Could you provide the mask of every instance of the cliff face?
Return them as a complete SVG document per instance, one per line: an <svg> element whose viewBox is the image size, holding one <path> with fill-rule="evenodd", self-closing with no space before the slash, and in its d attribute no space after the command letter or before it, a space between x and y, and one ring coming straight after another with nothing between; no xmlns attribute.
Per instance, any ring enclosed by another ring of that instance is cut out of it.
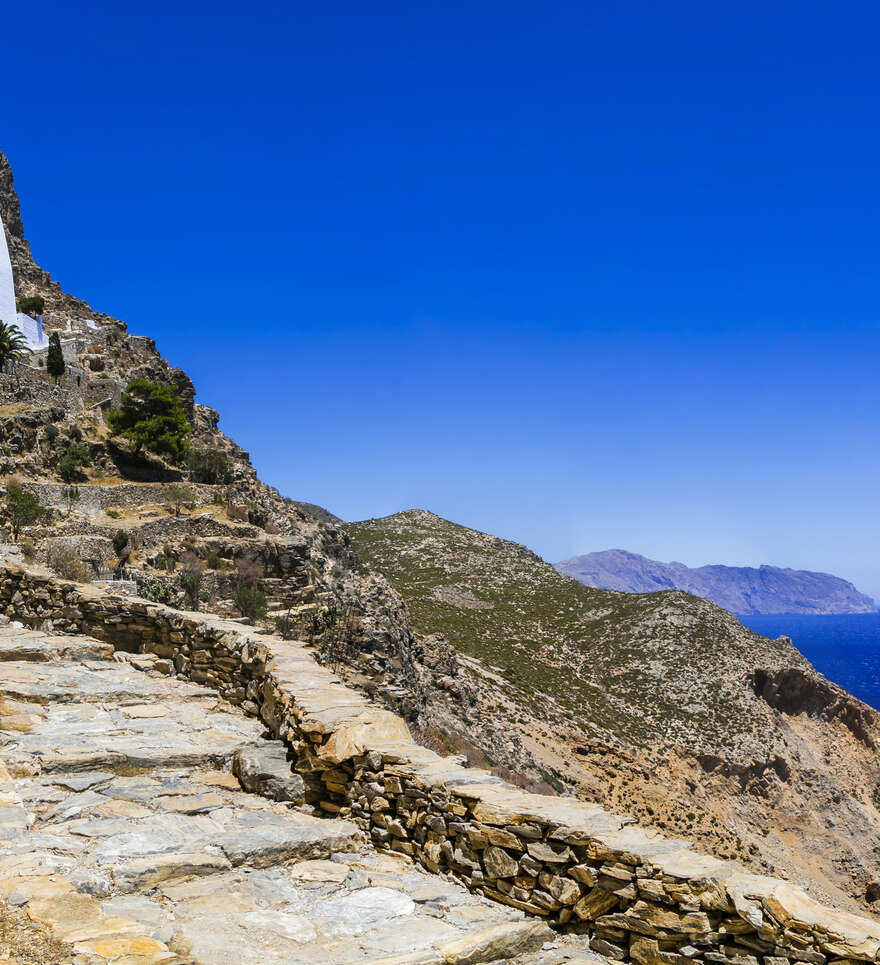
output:
<svg viewBox="0 0 880 965"><path fill-rule="evenodd" d="M690 568L678 562L664 563L622 550L609 550L574 557L556 564L558 570L588 586L632 593L646 593L669 589L677 589L708 599L727 610L742 615L791 613L810 614L837 614L874 612L877 607L871 598L857 590L852 583L826 573L779 568L774 566L740 567L717 565Z"/></svg>

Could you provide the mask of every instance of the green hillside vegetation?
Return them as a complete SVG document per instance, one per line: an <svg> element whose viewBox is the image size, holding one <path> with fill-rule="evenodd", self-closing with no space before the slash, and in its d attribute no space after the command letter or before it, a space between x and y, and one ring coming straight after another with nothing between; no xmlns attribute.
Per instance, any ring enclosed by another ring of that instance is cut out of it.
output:
<svg viewBox="0 0 880 965"><path fill-rule="evenodd" d="M641 748L676 742L703 752L725 752L726 756L766 757L771 739L762 713L745 712L744 704L759 704L747 682L753 669L808 664L787 642L766 640L745 629L736 618L706 601L675 591L638 595L591 589L563 576L525 547L451 523L424 511L407 511L390 517L346 525L358 555L387 577L405 598L416 631L444 634L461 654L473 657L501 675L517 704L551 723L566 723L610 740L617 738Z"/></svg>

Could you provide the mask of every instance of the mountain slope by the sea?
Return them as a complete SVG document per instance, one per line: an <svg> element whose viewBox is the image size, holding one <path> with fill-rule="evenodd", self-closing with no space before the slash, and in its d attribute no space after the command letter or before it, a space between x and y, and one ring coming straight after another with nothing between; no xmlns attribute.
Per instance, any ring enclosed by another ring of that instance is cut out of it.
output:
<svg viewBox="0 0 880 965"><path fill-rule="evenodd" d="M691 568L679 562L662 563L619 548L572 557L555 565L559 571L590 587L638 593L677 589L705 598L734 613L744 615L789 613L794 614L838 614L875 612L875 602L849 582L831 574L764 565L757 567L714 565Z"/></svg>
<svg viewBox="0 0 880 965"><path fill-rule="evenodd" d="M694 840L716 855L739 858L762 870L784 869L793 879L838 902L864 891L880 874L873 848L880 825L880 793L875 801L871 789L880 786L878 715L817 673L785 637L773 641L746 630L735 617L710 602L679 591L634 595L586 587L556 571L524 546L460 526L424 511L406 511L389 517L344 525L356 553L400 591L429 661L449 668L439 687L425 692L419 717L438 740L471 754L475 745L491 763L502 763L528 775L537 765L551 783L560 780L579 795L633 815L641 823ZM436 634L443 634L454 654L438 646ZM459 705L450 697L453 692L467 696Z"/></svg>

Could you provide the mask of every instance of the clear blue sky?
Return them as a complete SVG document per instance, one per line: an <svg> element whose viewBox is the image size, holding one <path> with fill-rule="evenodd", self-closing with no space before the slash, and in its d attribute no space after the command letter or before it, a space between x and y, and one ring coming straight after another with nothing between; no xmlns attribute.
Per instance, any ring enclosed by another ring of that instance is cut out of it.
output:
<svg viewBox="0 0 880 965"><path fill-rule="evenodd" d="M250 451L263 477L290 497L319 502L349 520L416 506L529 545L549 559L615 546L683 562L769 563L835 571L880 598L880 379L880 201L877 44L880 10L876 2L610 3L155 3L148 5L48 3L4 6L4 86L0 146L12 160L34 254L66 288L156 339L162 353L193 376L200 400L221 410L221 427Z"/></svg>

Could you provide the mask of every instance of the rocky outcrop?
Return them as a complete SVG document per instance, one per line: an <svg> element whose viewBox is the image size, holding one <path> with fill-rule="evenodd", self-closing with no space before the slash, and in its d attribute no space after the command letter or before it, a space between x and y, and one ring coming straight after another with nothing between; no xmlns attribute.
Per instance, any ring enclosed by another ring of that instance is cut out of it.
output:
<svg viewBox="0 0 880 965"><path fill-rule="evenodd" d="M692 568L676 562L662 563L622 550L609 550L575 557L556 564L558 570L588 586L632 593L645 593L671 589L678 589L708 599L731 612L742 615L767 614L835 614L876 612L874 600L856 589L852 583L830 574L769 566L741 567L714 565Z"/></svg>
<svg viewBox="0 0 880 965"><path fill-rule="evenodd" d="M761 669L756 670L752 678L755 692L772 706L789 715L803 714L828 720L840 720L857 739L872 749L876 749L875 735L878 731L878 715L874 710L823 678L805 672L800 668L786 668L772 672Z"/></svg>

